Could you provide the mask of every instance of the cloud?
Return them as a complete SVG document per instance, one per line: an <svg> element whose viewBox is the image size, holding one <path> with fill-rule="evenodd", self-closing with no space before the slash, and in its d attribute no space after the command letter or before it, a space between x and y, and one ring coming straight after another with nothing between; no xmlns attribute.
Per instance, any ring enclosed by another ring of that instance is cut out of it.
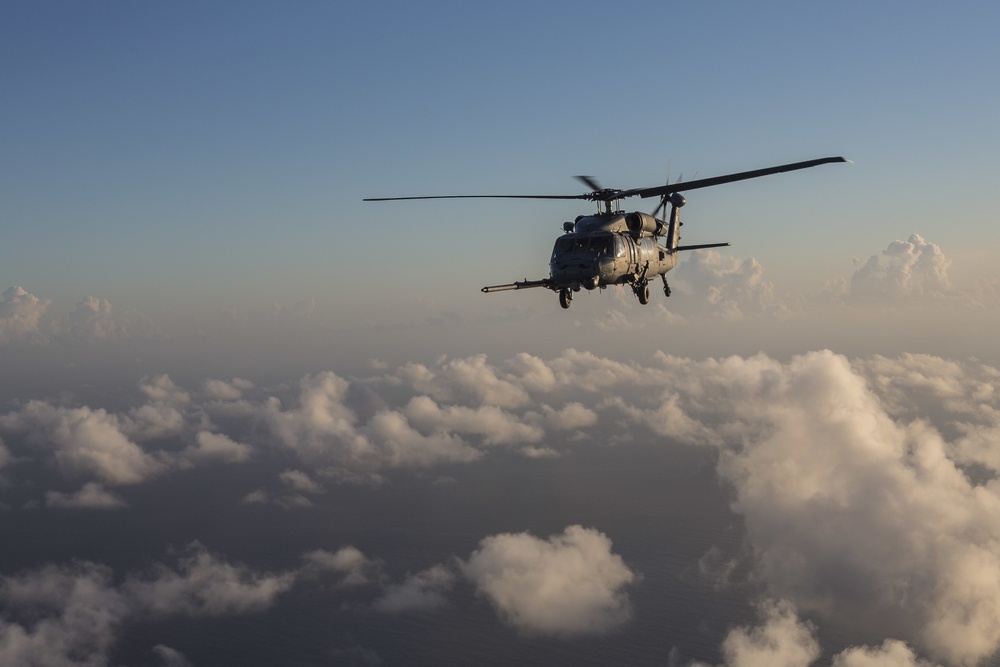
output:
<svg viewBox="0 0 1000 667"><path fill-rule="evenodd" d="M411 399L401 412L413 426L423 431L442 433L461 433L481 436L484 445L524 443L537 443L544 437L544 432L541 428L527 424L514 415L494 406L482 406L475 408L460 406L447 406L442 408L428 396L418 396Z"/></svg>
<svg viewBox="0 0 1000 667"><path fill-rule="evenodd" d="M182 615L195 617L258 612L267 608L294 583L296 572L275 574L256 571L244 565L231 565L194 542L184 550L174 567L158 563L145 573L129 573L122 584L116 584L112 570L104 565L83 561L61 566L50 564L9 576L0 576L0 596L5 612L0 622L0 665L105 665L125 623L134 618L149 616ZM165 665L188 665L184 656L174 649L160 645L153 649Z"/></svg>
<svg viewBox="0 0 1000 667"><path fill-rule="evenodd" d="M339 586L350 587L376 583L383 578L381 561L367 558L360 550L352 546L346 546L335 552L331 552L323 550L313 550L302 555L305 566L304 571L308 573L333 572L342 576Z"/></svg>
<svg viewBox="0 0 1000 667"><path fill-rule="evenodd" d="M170 647L160 644L154 646L153 651L160 659L160 664L164 667L192 667L192 663L179 651Z"/></svg>
<svg viewBox="0 0 1000 667"><path fill-rule="evenodd" d="M30 441L40 448L53 450L53 462L68 476L92 475L109 484L135 484L167 470L167 464L145 452L122 432L120 419L102 409L56 407L45 402L34 400L19 411L0 416L0 428L15 433L26 432Z"/></svg>
<svg viewBox="0 0 1000 667"><path fill-rule="evenodd" d="M727 320L740 320L747 316L763 314L788 314L787 308L775 300L773 284L764 278L764 269L755 258L740 259L712 250L702 250L686 254L678 272L676 280L671 280L679 292L688 297L675 303L671 301L671 308L686 316L697 315L707 315Z"/></svg>
<svg viewBox="0 0 1000 667"><path fill-rule="evenodd" d="M69 478L92 477L106 484L119 485L139 484L169 471L215 462L240 463L248 461L254 450L222 433L205 430L210 424L204 411L192 402L190 394L175 385L167 375L141 381L140 389L149 402L118 414L85 406L72 408L57 406L45 401L32 400L19 409L0 416L0 431L25 435L24 440L30 447L27 453L32 456L40 452L51 455L50 463ZM179 452L176 448L147 451L141 442L167 438L182 438L193 442ZM0 465L6 462L7 449L0 440Z"/></svg>
<svg viewBox="0 0 1000 667"><path fill-rule="evenodd" d="M325 489L319 484L310 478L308 474L297 470L286 470L279 474L279 479L285 484L299 492L313 494L320 494L325 493Z"/></svg>
<svg viewBox="0 0 1000 667"><path fill-rule="evenodd" d="M724 664L728 667L806 667L820 656L820 647L814 636L816 630L811 624L800 621L793 606L785 601L767 601L758 612L764 617L762 624L756 627L738 627L730 630L722 645ZM702 663L697 663L691 667L708 667Z"/></svg>
<svg viewBox="0 0 1000 667"><path fill-rule="evenodd" d="M287 510L300 508L313 507L312 501L304 495L298 493L284 494L273 494L264 489L258 489L247 494L242 500L243 503L251 505L258 504L273 504Z"/></svg>
<svg viewBox="0 0 1000 667"><path fill-rule="evenodd" d="M443 565L436 565L407 578L403 583L387 586L381 597L373 603L373 610L385 613L405 613L433 611L448 604L443 593L451 588L455 580L455 572Z"/></svg>
<svg viewBox="0 0 1000 667"><path fill-rule="evenodd" d="M66 330L69 336L75 339L95 341L122 337L126 332L125 327L112 316L112 310L110 302L106 299L87 296L80 300L74 309L66 316Z"/></svg>
<svg viewBox="0 0 1000 667"><path fill-rule="evenodd" d="M103 664L129 609L127 597L113 587L111 569L87 561L63 567L50 565L16 575L0 577L0 599L5 609L5 616L0 621L0 665L72 665Z"/></svg>
<svg viewBox="0 0 1000 667"><path fill-rule="evenodd" d="M295 581L295 572L263 573L239 564L233 565L212 554L199 543L193 542L179 556L175 568L158 563L145 573L128 575L122 588L138 608L154 615L182 614L188 616L215 616L227 614L259 612L271 606L277 597L290 589Z"/></svg>
<svg viewBox="0 0 1000 667"><path fill-rule="evenodd" d="M327 372L302 379L298 407L284 411L278 398L270 398L262 411L263 417L279 441L309 463L330 465L361 473L372 472L382 467L423 467L450 462L467 462L479 458L482 454L451 433L422 434L411 426L403 414L390 410L379 411L365 423L360 423L356 415L345 403L349 383L333 373Z"/></svg>
<svg viewBox="0 0 1000 667"><path fill-rule="evenodd" d="M903 642L893 639L887 639L879 647L852 647L843 651L835 656L832 662L832 667L937 667L934 663L918 657L911 648Z"/></svg>
<svg viewBox="0 0 1000 667"><path fill-rule="evenodd" d="M625 588L638 578L611 549L611 541L602 532L577 526L568 526L563 533L543 540L526 533L494 535L483 539L479 546L461 566L462 572L493 605L503 620L526 633L567 637L606 632L626 622L631 617L631 607Z"/></svg>
<svg viewBox="0 0 1000 667"><path fill-rule="evenodd" d="M199 464L209 462L236 463L243 463L249 460L253 454L253 449L248 445L236 442L226 435L207 431L199 431L196 436L197 446L190 446L181 451L180 458L185 461L192 464Z"/></svg>
<svg viewBox="0 0 1000 667"><path fill-rule="evenodd" d="M50 491L45 494L46 506L65 509L116 509L128 506L121 497L105 489L99 483L89 482L74 494L65 494L60 492Z"/></svg>
<svg viewBox="0 0 1000 667"><path fill-rule="evenodd" d="M0 344L9 342L26 341L32 342L45 340L40 328L40 321L52 302L41 299L29 293L19 286L13 286L3 292L0 302Z"/></svg>
<svg viewBox="0 0 1000 667"><path fill-rule="evenodd" d="M810 622L801 620L794 606L786 600L766 600L758 605L759 623L755 626L741 626L730 629L721 646L724 667L807 667L815 663L821 653L820 646L816 638L817 628ZM830 667L937 667L931 663L920 658L902 641L887 638L879 647L859 646L850 647L833 656ZM689 667L709 667L705 663L695 662Z"/></svg>
<svg viewBox="0 0 1000 667"><path fill-rule="evenodd" d="M1000 482L994 479L975 485L958 465L971 447L968 433L950 443L924 418L903 419L908 402L918 398L929 412L972 414L986 425L997 424L996 397L982 385L996 372L980 365L978 379L965 368L925 357L909 356L852 365L844 356L818 351L782 363L762 355L696 362L663 356L658 359L665 367L657 407L633 399L609 403L665 436L720 448L718 475L735 489L734 510L744 517L749 543L754 551L755 573L774 595L841 625L863 625L903 639L952 664L972 664L997 651L1000 643ZM881 381L888 369L899 382Z"/></svg>
<svg viewBox="0 0 1000 667"><path fill-rule="evenodd" d="M499 408L519 408L529 401L529 394L523 387L507 378L495 367L487 363L487 355L481 354L465 358L444 361L432 369L420 364L410 363L397 370L396 376L419 391L427 394L439 401L463 403L470 400L475 404L495 406Z"/></svg>
<svg viewBox="0 0 1000 667"><path fill-rule="evenodd" d="M950 261L936 244L925 241L919 234L912 234L907 241L893 241L880 255L873 255L852 274L845 297L858 300L879 300L924 297L938 297L946 295L951 289L948 273Z"/></svg>

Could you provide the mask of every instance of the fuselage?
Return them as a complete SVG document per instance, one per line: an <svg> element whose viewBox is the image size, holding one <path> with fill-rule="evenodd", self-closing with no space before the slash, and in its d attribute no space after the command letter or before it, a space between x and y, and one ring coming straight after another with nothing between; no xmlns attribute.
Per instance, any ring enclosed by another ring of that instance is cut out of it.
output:
<svg viewBox="0 0 1000 667"><path fill-rule="evenodd" d="M574 223L567 223L566 228L571 230L556 240L550 262L550 279L553 288L594 289L601 286L631 283L664 274L676 265L676 254L670 249L659 244L657 239L665 232L665 223L643 213L622 213L618 212L579 217Z"/></svg>

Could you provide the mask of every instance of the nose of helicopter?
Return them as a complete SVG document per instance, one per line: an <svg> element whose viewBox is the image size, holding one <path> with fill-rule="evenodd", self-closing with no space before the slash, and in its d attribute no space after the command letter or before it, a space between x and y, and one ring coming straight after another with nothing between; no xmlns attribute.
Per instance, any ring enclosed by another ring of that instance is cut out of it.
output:
<svg viewBox="0 0 1000 667"><path fill-rule="evenodd" d="M558 285L564 285L576 289L582 287L589 290L597 289L600 282L600 269L596 262L590 261L553 261L550 266L551 281Z"/></svg>

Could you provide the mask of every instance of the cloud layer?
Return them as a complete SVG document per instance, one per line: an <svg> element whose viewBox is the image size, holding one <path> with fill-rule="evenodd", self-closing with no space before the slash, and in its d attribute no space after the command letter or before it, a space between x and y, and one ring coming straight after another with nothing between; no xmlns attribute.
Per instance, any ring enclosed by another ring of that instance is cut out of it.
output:
<svg viewBox="0 0 1000 667"><path fill-rule="evenodd" d="M163 375L141 379L133 406L116 411L35 398L0 416L4 473L9 483L35 489L38 462L68 484L35 497L48 508L127 509L130 487L204 466L239 465L259 459L281 461L270 483L233 502L272 503L293 512L322 502L334 484L391 482L392 476L472 465L503 451L532 459L568 456L578 447L694 445L718 451L717 476L733 492L733 510L742 517L751 559L741 568L726 560L740 555L713 552L706 575L725 573L721 585L743 570L774 599L784 601L815 622L859 635L859 645L877 646L888 638L950 665L972 665L997 652L1000 642L1000 467L996 444L1000 433L1000 371L982 362L912 354L851 360L828 351L811 352L783 362L764 355L696 360L659 353L643 365L568 349L549 360L522 353L494 364L484 355L378 369L372 377L348 379L331 372L306 375L296 387L262 389L245 380L206 380L187 390ZM611 547L611 527L571 528L545 539L525 533L491 535L462 564L434 563L389 584L376 566L347 552L327 564L358 580L380 582L378 611L394 613L440 609L458 582L469 582L505 621L525 633L564 636L604 631L623 624L631 614L626 591L640 582Z"/></svg>

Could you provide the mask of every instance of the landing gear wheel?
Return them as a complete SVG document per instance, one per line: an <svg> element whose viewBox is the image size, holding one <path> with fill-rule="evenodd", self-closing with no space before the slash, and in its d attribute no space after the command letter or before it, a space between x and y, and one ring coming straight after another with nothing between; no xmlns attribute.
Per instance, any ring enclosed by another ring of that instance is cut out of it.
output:
<svg viewBox="0 0 1000 667"><path fill-rule="evenodd" d="M665 275L661 275L663 282L663 290L666 297L671 297L671 289L665 277Z"/></svg>
<svg viewBox="0 0 1000 667"><path fill-rule="evenodd" d="M635 288L635 293L637 296L640 304L644 305L648 304L650 300L650 296L649 287L647 282L643 282Z"/></svg>
<svg viewBox="0 0 1000 667"><path fill-rule="evenodd" d="M569 309L572 299L572 293L567 289L562 289L559 293L559 300L560 304L563 309Z"/></svg>

